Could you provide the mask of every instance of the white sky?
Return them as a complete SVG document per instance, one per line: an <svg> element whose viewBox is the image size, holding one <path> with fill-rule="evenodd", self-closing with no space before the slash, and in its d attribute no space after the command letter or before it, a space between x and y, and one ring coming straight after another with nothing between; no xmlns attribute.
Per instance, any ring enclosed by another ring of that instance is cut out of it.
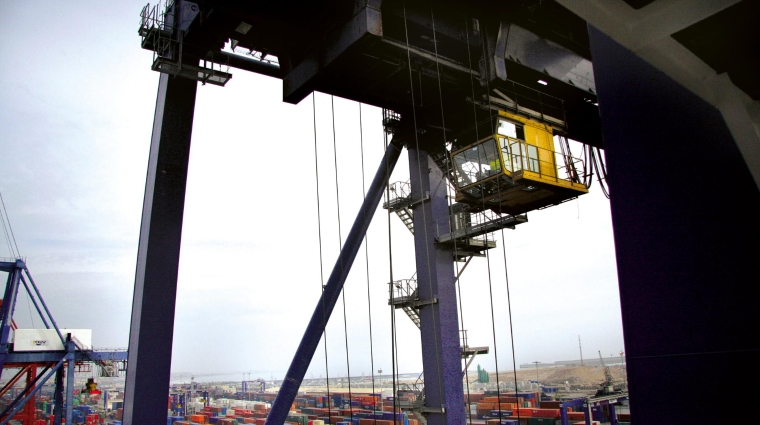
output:
<svg viewBox="0 0 760 425"><path fill-rule="evenodd" d="M92 329L95 347L110 348L127 346L139 227L158 75L150 69L151 53L140 49L137 31L142 2L0 2L0 159L0 184L18 245L60 327ZM229 379L239 379L244 371L264 378L283 377L320 294L312 97L295 106L281 102L281 81L232 69L234 77L224 88L208 85L198 89L188 181L176 311L173 364L175 374L229 373ZM595 182L590 194L551 209L529 213L529 223L505 231L516 363L543 362L578 358L578 334L583 340L584 358L619 355L623 342L609 205ZM335 119L342 234L345 239L362 199L359 104L335 97ZM369 232L369 266L375 369L391 370L390 311L388 300L388 224L386 211L379 208ZM331 97L317 93L316 106L325 280L338 254ZM495 371L487 260L476 258L461 278L464 325L471 345L491 345L491 354L475 360L489 371ZM370 374L366 265L362 249L345 286L351 375ZM501 240L490 259L499 370L511 370L512 356ZM368 186L383 152L381 111L365 104L362 108L365 170ZM395 215L391 219L394 278L409 278L414 272L413 238ZM418 329L399 310L397 332L402 373L422 370ZM339 303L328 326L328 357L331 377L347 373L342 308ZM23 295L16 308L16 322L29 327L32 314ZM325 375L324 354L320 345L307 377ZM408 179L406 152L395 171L393 181ZM9 256L4 235L0 234L0 257Z"/></svg>

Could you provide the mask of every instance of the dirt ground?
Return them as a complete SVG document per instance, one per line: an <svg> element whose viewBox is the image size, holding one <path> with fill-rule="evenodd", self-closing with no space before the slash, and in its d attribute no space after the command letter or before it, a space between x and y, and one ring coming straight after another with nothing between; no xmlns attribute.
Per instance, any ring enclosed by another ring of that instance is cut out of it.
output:
<svg viewBox="0 0 760 425"><path fill-rule="evenodd" d="M599 366L569 366L565 367L538 368L538 378L539 382L545 385L553 385L564 386L566 380L572 389L581 388L597 388L604 380L604 368ZM536 369L519 369L517 372L517 380L521 381L536 380ZM625 382L625 373L623 368L619 366L613 366L609 368L616 385ZM513 382L515 379L513 371L499 373L499 380L505 382ZM496 382L496 373L490 373L490 378L491 382Z"/></svg>

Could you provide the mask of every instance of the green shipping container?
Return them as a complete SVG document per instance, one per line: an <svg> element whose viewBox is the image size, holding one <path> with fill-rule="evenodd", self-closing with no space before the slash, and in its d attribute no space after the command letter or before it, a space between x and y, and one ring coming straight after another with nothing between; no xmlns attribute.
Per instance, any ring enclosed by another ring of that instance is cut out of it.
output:
<svg viewBox="0 0 760 425"><path fill-rule="evenodd" d="M286 421L291 422L293 422L304 425L308 425L308 417L307 415L297 414L291 414L293 415L288 415Z"/></svg>
<svg viewBox="0 0 760 425"><path fill-rule="evenodd" d="M557 424L555 419L543 418L527 418L527 424L530 425L553 425Z"/></svg>

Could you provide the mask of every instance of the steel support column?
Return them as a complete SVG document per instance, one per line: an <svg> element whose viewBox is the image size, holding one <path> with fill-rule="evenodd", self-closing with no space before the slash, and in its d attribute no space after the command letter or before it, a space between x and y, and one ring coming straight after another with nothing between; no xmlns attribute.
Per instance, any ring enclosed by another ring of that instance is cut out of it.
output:
<svg viewBox="0 0 760 425"><path fill-rule="evenodd" d="M668 403L673 406L686 406L694 402L692 394L714 393L716 388L739 388L746 383L747 374L757 369L760 341L747 324L757 323L757 296L753 289L758 283L757 265L760 254L760 191L720 111L597 29L590 27L589 31L604 139L618 276L632 420L641 424L699 423L704 420L699 409L662 409L661 390L677 382L689 392L668 392Z"/></svg>
<svg viewBox="0 0 760 425"><path fill-rule="evenodd" d="M130 334L123 421L124 425L160 424L166 421L166 400L169 386L177 280L189 153L197 82L161 74L155 111L138 250Z"/></svg>
<svg viewBox="0 0 760 425"><path fill-rule="evenodd" d="M327 282L321 297L309 322L266 421L266 425L282 425L286 418L321 338L327 322L340 295L343 286L382 196L389 176L392 172L401 153L402 145L400 141L394 139L387 149L379 167L368 190L365 198Z"/></svg>
<svg viewBox="0 0 760 425"><path fill-rule="evenodd" d="M1 377L8 354L10 333L13 322L13 314L16 302L21 274L25 264L19 259L15 263L3 262L0 271L6 271L8 274L6 286L4 292L3 298L0 302L0 377Z"/></svg>
<svg viewBox="0 0 760 425"><path fill-rule="evenodd" d="M60 368L55 371L55 374L54 405L53 412L54 418L53 425L61 425L62 421L63 409L63 402L64 398L63 394L64 390L64 372L63 368Z"/></svg>
<svg viewBox="0 0 760 425"><path fill-rule="evenodd" d="M613 403L609 404L609 413L610 425L618 425L618 423L615 406Z"/></svg>
<svg viewBox="0 0 760 425"><path fill-rule="evenodd" d="M71 334L66 335L66 347L67 351L66 358L67 365L66 374L66 419L66 424L73 424L72 420L73 418L73 396L75 372L75 345L73 341L71 341Z"/></svg>
<svg viewBox="0 0 760 425"><path fill-rule="evenodd" d="M447 186L446 179L438 167L425 151L409 148L409 166L412 198L417 199L429 195L429 200L417 204L413 207L414 233L419 301L431 303L420 307L420 322L425 390L425 401L428 425L459 425L465 423L465 405L462 381L461 351L459 334L453 250L436 244L434 239L440 234L450 233L449 209L446 190Z"/></svg>

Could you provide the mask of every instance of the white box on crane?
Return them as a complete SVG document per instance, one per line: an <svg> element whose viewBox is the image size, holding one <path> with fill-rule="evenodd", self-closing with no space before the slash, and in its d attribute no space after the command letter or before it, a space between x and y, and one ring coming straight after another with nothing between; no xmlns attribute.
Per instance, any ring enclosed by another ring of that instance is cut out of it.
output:
<svg viewBox="0 0 760 425"><path fill-rule="evenodd" d="M55 329L16 329L14 332L14 352L33 351L64 351L64 345ZM61 334L66 339L66 334L71 333L73 339L81 349L92 349L92 329L60 329Z"/></svg>

